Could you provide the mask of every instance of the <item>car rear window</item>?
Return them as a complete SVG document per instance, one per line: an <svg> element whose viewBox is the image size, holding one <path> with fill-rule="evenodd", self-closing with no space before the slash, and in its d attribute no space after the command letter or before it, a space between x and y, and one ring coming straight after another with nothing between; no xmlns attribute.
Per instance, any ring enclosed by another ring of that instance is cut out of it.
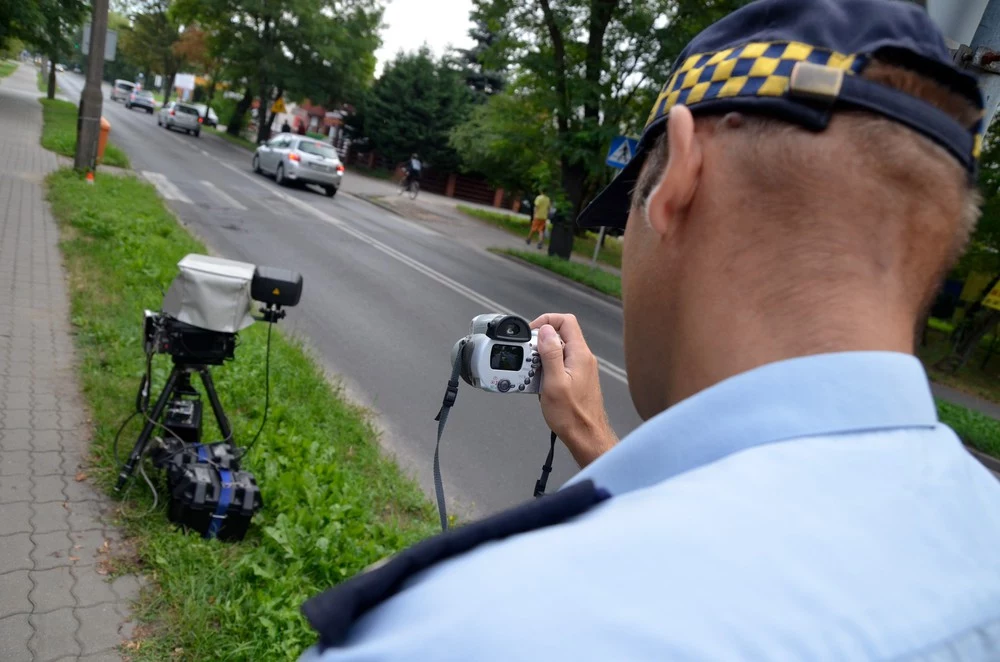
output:
<svg viewBox="0 0 1000 662"><path fill-rule="evenodd" d="M305 153L321 156L326 158L337 159L339 154L331 147L321 143L302 141L299 144L298 149Z"/></svg>
<svg viewBox="0 0 1000 662"><path fill-rule="evenodd" d="M152 93L148 91L139 91L138 93L137 91L137 96L145 98L152 98Z"/></svg>
<svg viewBox="0 0 1000 662"><path fill-rule="evenodd" d="M120 89L131 91L134 90L134 86L126 83L120 83L116 86Z"/></svg>
<svg viewBox="0 0 1000 662"><path fill-rule="evenodd" d="M188 106L178 105L175 110L184 114L193 115L200 115L197 109Z"/></svg>

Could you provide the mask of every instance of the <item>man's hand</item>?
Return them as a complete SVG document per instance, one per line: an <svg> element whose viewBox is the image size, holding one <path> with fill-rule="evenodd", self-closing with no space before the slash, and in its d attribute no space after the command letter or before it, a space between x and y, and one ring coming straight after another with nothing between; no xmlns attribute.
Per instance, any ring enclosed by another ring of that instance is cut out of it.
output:
<svg viewBox="0 0 1000 662"><path fill-rule="evenodd" d="M542 361L543 377L540 399L543 415L550 428L565 444L581 469L616 444L618 440L607 419L600 387L597 360L587 345L575 316L568 314L550 314L539 317L531 323L531 328L538 329L538 350Z"/></svg>

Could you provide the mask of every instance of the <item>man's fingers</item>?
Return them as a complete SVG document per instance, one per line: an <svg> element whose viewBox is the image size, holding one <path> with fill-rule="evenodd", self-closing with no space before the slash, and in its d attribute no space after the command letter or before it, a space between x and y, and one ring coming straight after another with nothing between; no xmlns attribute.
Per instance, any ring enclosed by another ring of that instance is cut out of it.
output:
<svg viewBox="0 0 1000 662"><path fill-rule="evenodd" d="M567 345L586 344L582 330L575 316L571 314L567 314L547 313L542 315L531 322L530 327L539 329L544 325L550 325L559 335Z"/></svg>
<svg viewBox="0 0 1000 662"><path fill-rule="evenodd" d="M543 372L546 383L546 388L560 384L567 379L563 358L563 348L559 336L551 325L544 325L539 329L538 338L538 350L542 363Z"/></svg>

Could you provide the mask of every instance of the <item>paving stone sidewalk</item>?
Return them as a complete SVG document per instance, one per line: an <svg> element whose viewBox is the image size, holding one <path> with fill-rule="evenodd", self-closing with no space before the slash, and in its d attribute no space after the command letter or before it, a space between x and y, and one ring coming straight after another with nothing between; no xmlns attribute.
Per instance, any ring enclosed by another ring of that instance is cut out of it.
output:
<svg viewBox="0 0 1000 662"><path fill-rule="evenodd" d="M109 661L122 659L117 647L132 633L128 607L138 594L140 583L135 576L123 576L108 582L106 562L121 538L108 523L109 503L82 475L90 434L75 376L68 303L56 226L44 197L44 176L58 165L55 156L39 146L42 122L35 66L23 62L11 76L0 80L0 662L67 660Z"/></svg>

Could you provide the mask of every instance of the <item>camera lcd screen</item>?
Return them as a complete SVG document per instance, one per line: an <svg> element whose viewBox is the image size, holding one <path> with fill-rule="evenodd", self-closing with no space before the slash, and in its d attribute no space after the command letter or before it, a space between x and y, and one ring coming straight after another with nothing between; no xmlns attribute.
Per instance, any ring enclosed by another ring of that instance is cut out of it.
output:
<svg viewBox="0 0 1000 662"><path fill-rule="evenodd" d="M491 349L490 363L491 369L507 371L516 371L520 370L523 364L524 352L522 346L515 345L495 344Z"/></svg>

